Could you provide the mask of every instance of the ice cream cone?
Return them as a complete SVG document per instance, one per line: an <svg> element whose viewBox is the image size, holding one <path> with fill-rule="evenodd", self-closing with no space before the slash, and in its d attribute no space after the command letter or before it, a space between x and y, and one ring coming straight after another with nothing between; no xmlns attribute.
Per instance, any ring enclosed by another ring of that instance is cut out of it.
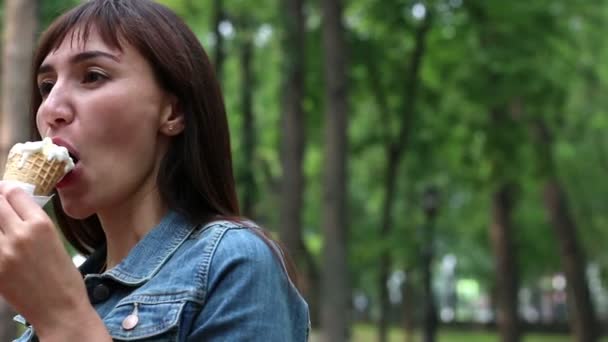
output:
<svg viewBox="0 0 608 342"><path fill-rule="evenodd" d="M67 149L53 144L50 139L44 141L31 143L19 144L15 145L9 154L4 173L3 180L8 180L17 181L30 184L35 186L34 195L39 196L47 196L50 194L57 183L66 173L72 169L74 165L68 154Z"/></svg>
<svg viewBox="0 0 608 342"><path fill-rule="evenodd" d="M22 162L22 155L16 153L11 155L7 162L4 175L2 180L10 180L19 181L35 185L34 195L43 196L49 195L56 184L64 175L65 162L61 162L56 160L48 160L42 153L38 152L31 155Z"/></svg>

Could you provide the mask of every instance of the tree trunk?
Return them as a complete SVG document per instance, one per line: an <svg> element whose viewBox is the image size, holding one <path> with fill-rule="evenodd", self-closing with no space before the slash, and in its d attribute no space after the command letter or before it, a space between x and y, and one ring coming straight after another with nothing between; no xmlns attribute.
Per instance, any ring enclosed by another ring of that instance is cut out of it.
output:
<svg viewBox="0 0 608 342"><path fill-rule="evenodd" d="M224 8L222 0L213 0L214 13L213 18L213 29L215 40L214 61L216 73L218 80L222 81L223 73L223 65L225 57L224 48L224 38L220 31L220 25L225 18Z"/></svg>
<svg viewBox="0 0 608 342"><path fill-rule="evenodd" d="M386 342L388 338L389 323L388 321L390 306L387 284L392 263L392 259L389 250L383 250L380 255L379 262L378 288L379 294L380 313L378 323L378 342ZM396 183L396 176L399 160L399 155L397 150L388 148L387 154L387 167L385 171L385 192L381 228L381 238L386 240L390 239L390 233L392 225L392 209L394 202Z"/></svg>
<svg viewBox="0 0 608 342"><path fill-rule="evenodd" d="M253 96L252 92L255 87L252 67L253 51L253 36L245 32L241 48L241 70L242 74L241 93L242 98L241 102L243 115L242 136L242 142L244 163L243 163L240 171L241 177L241 183L244 189L242 197L242 213L246 216L251 218L255 217L254 206L257 191L253 171L253 167L255 155L256 138L255 133L255 123L252 100ZM245 31L249 28L245 27Z"/></svg>
<svg viewBox="0 0 608 342"><path fill-rule="evenodd" d="M569 307L572 327L576 336L576 342L590 342L598 340L598 330L592 301L587 282L585 256L579 245L576 225L572 217L565 193L556 180L552 179L545 184L544 191L544 198L545 206L558 239L560 253L562 261L562 266L566 276Z"/></svg>
<svg viewBox="0 0 608 342"><path fill-rule="evenodd" d="M341 0L322 0L323 23L322 27L324 59L325 95L326 106L325 121L325 159L324 182L322 205L322 226L324 241L322 260L323 268L321 294L322 340L326 342L348 341L350 333L350 277L347 260L347 229L346 198L347 179L346 170L347 132L347 75L346 60L347 54L344 27L342 21L343 9Z"/></svg>
<svg viewBox="0 0 608 342"><path fill-rule="evenodd" d="M498 105L490 110L490 138L489 145L492 151L495 174L491 177L497 187L492 197L492 221L489 227L490 242L494 254L495 272L495 284L492 299L494 310L497 315L497 323L501 342L516 342L521 340L521 328L518 310L519 273L514 235L515 228L512 219L516 188L513 179L515 175L509 173L505 166L517 157L511 154L513 142L509 134L515 129L516 101L512 100L510 106ZM500 82L500 77L495 74L489 77L494 82Z"/></svg>
<svg viewBox="0 0 608 342"><path fill-rule="evenodd" d="M312 326L317 328L319 324L319 272L316 263L304 244L302 228L303 193L304 189L303 159L305 147L305 125L303 104L304 98L305 76L305 19L303 5L303 0L284 0L282 4L285 14L283 24L286 32L282 42L285 61L283 73L284 79L281 124L281 160L283 173L281 185L280 216L279 232L281 240L291 254L300 271L300 286L309 305Z"/></svg>
<svg viewBox="0 0 608 342"><path fill-rule="evenodd" d="M0 114L0 175L3 171L6 157L11 146L16 142L27 140L30 134L29 115L31 86L30 81L32 57L35 41L35 36L37 28L37 0L5 0L4 27L4 40L2 84L2 110Z"/></svg>
<svg viewBox="0 0 608 342"><path fill-rule="evenodd" d="M415 320L414 313L416 310L415 304L414 302L416 297L413 292L414 292L413 280L410 271L405 271L406 278L404 283L402 287L402 305L404 340L404 342L414 342L414 329L415 325L414 322Z"/></svg>
<svg viewBox="0 0 608 342"><path fill-rule="evenodd" d="M520 340L520 327L518 315L518 275L516 258L514 246L512 216L514 198L513 197L514 190L512 184L504 183L495 192L492 199L492 222L490 228L490 238L495 261L496 300L497 322L500 336L502 342L515 342Z"/></svg>
<svg viewBox="0 0 608 342"><path fill-rule="evenodd" d="M5 159L11 146L18 141L26 141L30 135L29 117L31 84L30 79L32 58L38 21L37 12L37 0L5 0L4 25L4 42L2 64L2 109L0 113L0 174L3 174ZM16 337L16 326L12 319L15 313L4 300L0 299L0 341L10 341Z"/></svg>
<svg viewBox="0 0 608 342"><path fill-rule="evenodd" d="M557 178L552 149L552 136L546 124L539 120L533 128L544 170L547 180L544 187L544 204L558 241L561 263L567 281L568 305L570 316L571 326L577 342L593 342L598 340L599 330L586 276L586 261L584 253L578 240L576 223L572 215L567 195Z"/></svg>

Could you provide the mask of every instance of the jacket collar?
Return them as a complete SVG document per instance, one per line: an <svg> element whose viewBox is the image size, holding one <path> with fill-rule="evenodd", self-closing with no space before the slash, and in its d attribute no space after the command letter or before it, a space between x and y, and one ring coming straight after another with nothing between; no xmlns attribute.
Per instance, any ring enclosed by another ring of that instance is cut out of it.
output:
<svg viewBox="0 0 608 342"><path fill-rule="evenodd" d="M169 211L157 226L149 232L135 245L126 258L113 268L101 275L105 278L111 278L126 285L135 286L142 284L154 276L166 261L189 236L196 226L188 221L184 216L174 211ZM106 247L104 246L94 252L80 268L81 273L85 276L90 273L97 273L101 267L106 255Z"/></svg>

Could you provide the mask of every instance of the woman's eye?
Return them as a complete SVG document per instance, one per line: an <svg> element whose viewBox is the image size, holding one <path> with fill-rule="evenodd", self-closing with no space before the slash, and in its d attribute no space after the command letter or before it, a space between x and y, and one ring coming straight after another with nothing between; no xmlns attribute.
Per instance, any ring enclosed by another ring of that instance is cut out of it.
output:
<svg viewBox="0 0 608 342"><path fill-rule="evenodd" d="M55 84L49 81L44 81L39 84L39 90L40 94L42 97L46 97L51 91L54 85Z"/></svg>
<svg viewBox="0 0 608 342"><path fill-rule="evenodd" d="M97 71L87 71L85 75L82 82L85 83L93 83L98 82L104 80L108 78L107 76Z"/></svg>

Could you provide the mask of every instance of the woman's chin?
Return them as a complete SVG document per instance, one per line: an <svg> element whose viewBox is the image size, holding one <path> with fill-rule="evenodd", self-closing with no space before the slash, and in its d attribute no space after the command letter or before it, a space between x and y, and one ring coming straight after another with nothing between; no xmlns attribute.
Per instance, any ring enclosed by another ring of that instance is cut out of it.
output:
<svg viewBox="0 0 608 342"><path fill-rule="evenodd" d="M73 219L79 220L83 220L96 213L90 208L88 208L82 205L82 203L75 203L65 202L62 200L61 202L63 211L66 215Z"/></svg>
<svg viewBox="0 0 608 342"><path fill-rule="evenodd" d="M88 218L94 214L95 213L91 213L85 214L81 212L71 212L67 211L64 209L65 214L71 218L77 220L84 220Z"/></svg>

